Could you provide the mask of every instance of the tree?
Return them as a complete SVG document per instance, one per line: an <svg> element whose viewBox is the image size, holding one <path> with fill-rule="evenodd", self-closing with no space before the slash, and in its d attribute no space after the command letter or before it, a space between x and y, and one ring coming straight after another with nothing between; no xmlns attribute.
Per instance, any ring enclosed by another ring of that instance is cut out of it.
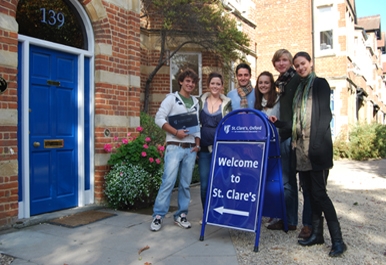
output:
<svg viewBox="0 0 386 265"><path fill-rule="evenodd" d="M144 106L143 111L147 113L149 109L149 105L150 87L153 79L163 65L185 46L190 45L194 45L204 50L210 51L223 66L224 72L231 69L231 62L243 59L246 54L249 54L249 40L246 34L241 32L237 28L236 21L225 11L220 0L142 0L142 19L146 20L148 24L145 26L149 31L156 32L159 36L160 52L157 65L147 78L145 87ZM167 53L166 50L172 46L173 52ZM149 26L156 24L158 27Z"/></svg>

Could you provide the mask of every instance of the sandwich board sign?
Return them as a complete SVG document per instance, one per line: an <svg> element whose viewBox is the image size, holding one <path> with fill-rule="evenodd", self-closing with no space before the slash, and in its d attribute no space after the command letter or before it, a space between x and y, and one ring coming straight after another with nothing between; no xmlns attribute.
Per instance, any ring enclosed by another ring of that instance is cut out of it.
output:
<svg viewBox="0 0 386 265"><path fill-rule="evenodd" d="M283 188L281 178L281 170L279 140L276 129L263 112L251 109L234 110L224 117L217 128L213 148L213 152L208 183L208 189L200 238L203 242L206 224L248 231L256 233L256 237L254 251L258 251L258 246L262 216L282 218L285 225L285 231L288 231L286 219ZM268 195L272 200L264 204L266 182L269 178L269 190ZM267 178L267 172L273 176Z"/></svg>

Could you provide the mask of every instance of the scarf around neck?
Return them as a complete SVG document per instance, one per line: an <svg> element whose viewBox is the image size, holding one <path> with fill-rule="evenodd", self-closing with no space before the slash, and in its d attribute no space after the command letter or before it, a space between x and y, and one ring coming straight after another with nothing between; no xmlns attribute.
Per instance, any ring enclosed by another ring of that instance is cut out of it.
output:
<svg viewBox="0 0 386 265"><path fill-rule="evenodd" d="M248 103L247 96L252 92L253 88L251 84L251 82L249 82L247 86L243 87L238 87L237 90L238 94L240 97L241 98L240 103L240 107L243 108L248 108Z"/></svg>
<svg viewBox="0 0 386 265"><path fill-rule="evenodd" d="M296 92L294 96L292 107L293 111L292 137L292 147L295 148L297 139L296 126L300 120L301 131L305 128L307 120L306 119L307 101L309 94L311 88L316 77L315 73L311 72L306 78L301 79L301 81L297 88ZM300 104L300 110L296 109Z"/></svg>
<svg viewBox="0 0 386 265"><path fill-rule="evenodd" d="M277 80L275 81L275 85L278 89L279 95L283 95L285 91L284 92L285 87L290 80L295 76L296 72L294 68L292 67L291 67L283 74L279 76Z"/></svg>

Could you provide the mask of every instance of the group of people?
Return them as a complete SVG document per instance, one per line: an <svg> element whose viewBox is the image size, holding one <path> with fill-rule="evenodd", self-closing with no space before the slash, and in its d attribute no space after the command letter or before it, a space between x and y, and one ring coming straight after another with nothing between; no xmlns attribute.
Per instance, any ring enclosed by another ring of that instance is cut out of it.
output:
<svg viewBox="0 0 386 265"><path fill-rule="evenodd" d="M155 123L166 132L166 150L164 158L164 171L160 188L153 209L153 219L150 227L152 231L158 231L162 225L162 221L169 209L172 190L179 174L178 195L178 208L174 215L175 224L189 229L191 225L187 218L190 195L189 187L196 159L198 160L201 188L201 202L204 210L206 201L212 151L216 129L223 117L232 110L246 108L259 110L266 113L268 119L278 128L279 132L283 182L288 226L288 230L296 230L298 223L298 196L297 173L299 173L299 181L303 194L304 201L302 219L303 227L299 235L298 243L304 247L324 243L323 226L325 217L333 245L328 256L335 257L341 256L347 248L343 240L340 226L334 206L327 193L326 187L328 174L333 165L333 151L330 124L332 116L330 108L330 87L326 79L317 77L313 70L313 61L307 52L299 52L293 57L287 49L280 49L273 55L272 62L279 75L276 82L271 72L265 71L260 74L254 88L251 81L251 67L246 63L241 63L236 68L237 89L231 90L226 96L223 94L224 84L223 76L219 73L213 72L209 74L207 82L208 92L201 95L198 99L191 94L199 80L198 76L192 69L187 69L178 76L179 91L170 94L163 100L155 118ZM169 116L186 112L195 113L200 123L201 131L192 133L184 129L175 129L168 121ZM267 229L282 230L284 226L283 220L272 218L267 225Z"/></svg>

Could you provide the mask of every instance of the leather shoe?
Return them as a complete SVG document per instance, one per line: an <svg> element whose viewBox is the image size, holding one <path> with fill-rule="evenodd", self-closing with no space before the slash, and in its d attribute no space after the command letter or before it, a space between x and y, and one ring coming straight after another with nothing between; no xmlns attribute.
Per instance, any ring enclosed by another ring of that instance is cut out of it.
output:
<svg viewBox="0 0 386 265"><path fill-rule="evenodd" d="M312 228L309 226L304 226L301 230L298 236L298 238L302 238L305 239L310 237L312 232Z"/></svg>
<svg viewBox="0 0 386 265"><path fill-rule="evenodd" d="M278 220L277 222L269 224L267 227L268 229L273 230L283 230L284 228L284 224L282 220ZM288 225L288 230L292 230L292 231L297 229L295 225Z"/></svg>

